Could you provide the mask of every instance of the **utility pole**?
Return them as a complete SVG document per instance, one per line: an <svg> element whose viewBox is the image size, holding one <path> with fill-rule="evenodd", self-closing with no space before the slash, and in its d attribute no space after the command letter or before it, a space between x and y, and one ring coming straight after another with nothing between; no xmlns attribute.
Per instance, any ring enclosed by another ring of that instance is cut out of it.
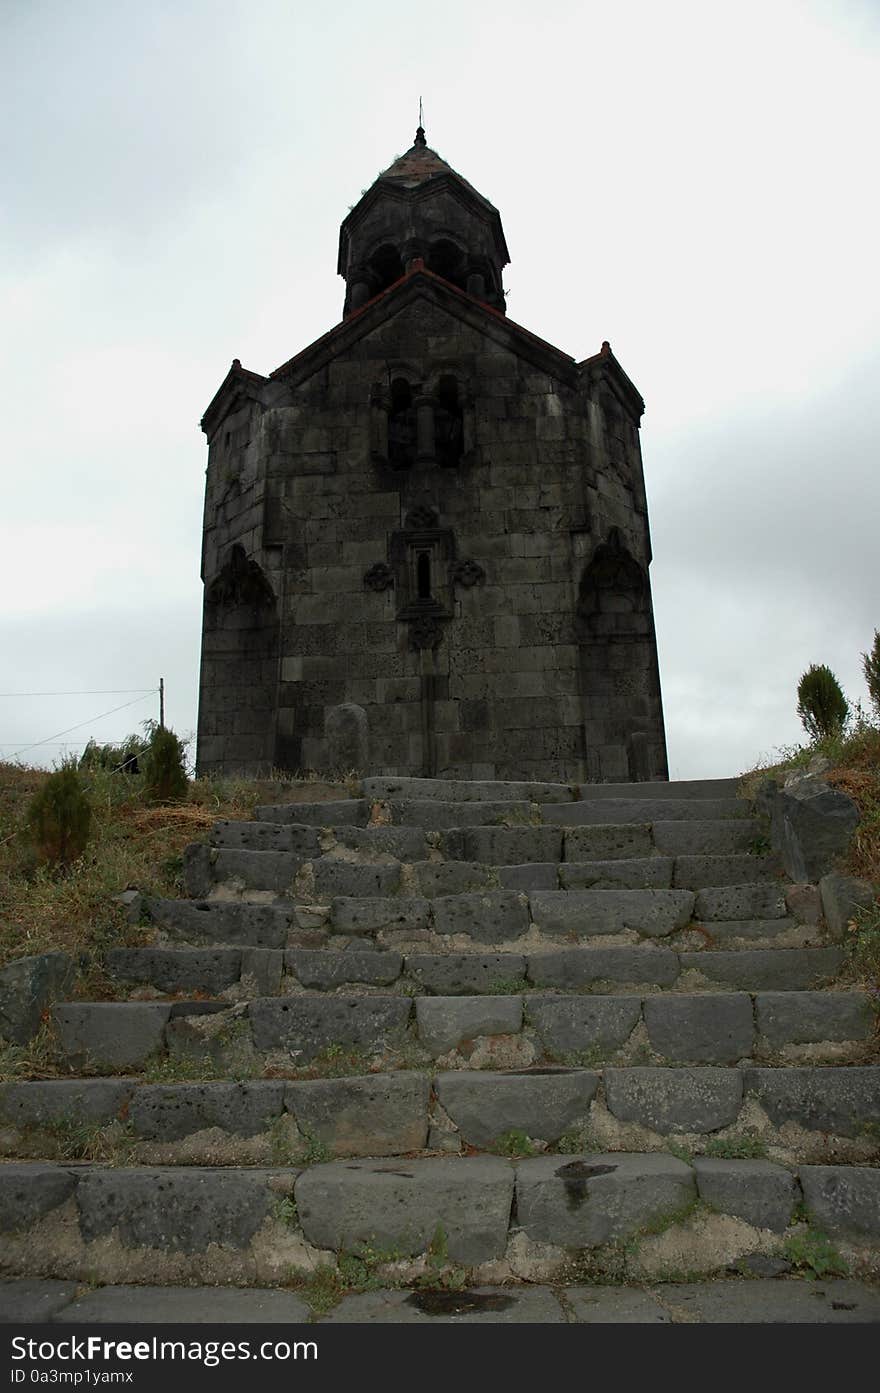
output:
<svg viewBox="0 0 880 1393"><path fill-rule="evenodd" d="M164 730L165 724L164 716L165 706L164 695L165 697L164 678L160 677L159 688L159 728Z"/></svg>

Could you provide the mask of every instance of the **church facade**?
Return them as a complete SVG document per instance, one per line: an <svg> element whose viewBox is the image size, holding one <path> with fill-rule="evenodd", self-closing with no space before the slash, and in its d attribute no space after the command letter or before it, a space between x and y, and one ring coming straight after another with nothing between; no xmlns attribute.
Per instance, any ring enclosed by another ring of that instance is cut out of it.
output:
<svg viewBox="0 0 880 1393"><path fill-rule="evenodd" d="M643 401L607 345L580 363L506 318L502 274L509 258L498 210L428 147L420 126L413 146L376 180L341 224L338 268L346 287L342 322L266 377L234 362L201 421L209 445L202 559L205 586L197 762L200 773L330 770L340 762L338 730L356 728L359 759L374 774L607 782L668 777L649 570L651 551L639 438Z"/></svg>

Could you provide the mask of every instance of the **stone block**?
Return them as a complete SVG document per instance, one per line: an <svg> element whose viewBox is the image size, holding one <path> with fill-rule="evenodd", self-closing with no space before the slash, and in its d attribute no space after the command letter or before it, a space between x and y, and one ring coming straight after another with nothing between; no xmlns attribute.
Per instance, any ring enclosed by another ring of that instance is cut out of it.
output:
<svg viewBox="0 0 880 1393"><path fill-rule="evenodd" d="M429 799L393 798L389 802L393 823L397 825L405 825L429 831L459 830L468 827L480 827L500 824L503 819L509 819L520 824L528 822L531 810L528 801L464 802L459 801L441 802Z"/></svg>
<svg viewBox="0 0 880 1393"><path fill-rule="evenodd" d="M519 865L505 865L496 868L499 882L502 888L527 893L539 890L557 890L559 886L559 867L556 862L550 863L533 862Z"/></svg>
<svg viewBox="0 0 880 1393"><path fill-rule="evenodd" d="M658 822L722 820L750 817L750 806L745 802L735 798L671 799L663 797L595 798L591 786L585 786L585 798L571 803L547 804L542 808L543 822L568 826L642 824Z"/></svg>
<svg viewBox="0 0 880 1393"><path fill-rule="evenodd" d="M552 1143L570 1129L585 1122L599 1083L599 1076L586 1070L546 1069L513 1073L468 1071L464 1070L442 1073L435 1078L434 1086L438 1099L465 1142L476 1147L488 1148L510 1131L524 1132L526 1136Z"/></svg>
<svg viewBox="0 0 880 1393"><path fill-rule="evenodd" d="M566 828L564 832L564 860L574 862L582 862L594 860L628 859L650 856L654 849L650 824L608 824L600 824Z"/></svg>
<svg viewBox="0 0 880 1393"><path fill-rule="evenodd" d="M758 856L745 853L730 855L679 855L675 860L674 884L676 888L699 890L719 887L778 882L780 871L778 859L772 856Z"/></svg>
<svg viewBox="0 0 880 1393"><path fill-rule="evenodd" d="M655 821L652 828L653 843L657 851L663 854L675 856L704 855L728 855L747 852L754 841L756 834L755 823L749 819L723 819L702 821Z"/></svg>
<svg viewBox="0 0 880 1393"><path fill-rule="evenodd" d="M834 869L837 859L846 851L859 820L858 810L854 802L843 792L831 788L818 777L807 775L793 780L777 791L771 801L771 841L782 857L787 875L795 882L815 882Z"/></svg>
<svg viewBox="0 0 880 1393"><path fill-rule="evenodd" d="M581 938L633 930L650 937L667 935L685 926L690 921L695 897L691 891L650 890L611 890L536 892L529 896L532 919L545 934Z"/></svg>
<svg viewBox="0 0 880 1393"><path fill-rule="evenodd" d="M130 1082L111 1079L50 1079L0 1083L0 1123L20 1129L38 1129L51 1126L60 1121L69 1121L81 1125L99 1127L110 1123L116 1119L132 1094L133 1086Z"/></svg>
<svg viewBox="0 0 880 1393"><path fill-rule="evenodd" d="M318 827L292 824L278 824L262 821L230 821L219 819L212 826L211 843L215 848L283 852L294 855L302 860L321 855L321 835Z"/></svg>
<svg viewBox="0 0 880 1393"><path fill-rule="evenodd" d="M694 918L699 921L765 919L784 918L787 912L783 886L777 883L726 886L699 890L696 894Z"/></svg>
<svg viewBox="0 0 880 1393"><path fill-rule="evenodd" d="M332 800L310 803L295 803L258 806L255 810L256 820L279 824L294 824L325 827L344 826L366 826L371 804L364 798L352 798L341 800Z"/></svg>
<svg viewBox="0 0 880 1393"><path fill-rule="evenodd" d="M493 866L516 865L526 862L549 862L558 863L562 858L562 832L560 828L536 826L532 827L484 827L464 829L461 834L462 859Z"/></svg>
<svg viewBox="0 0 880 1393"><path fill-rule="evenodd" d="M106 1285L86 1292L64 1310L55 1319L64 1324L116 1324L123 1325L160 1324L164 1325L189 1324L237 1325L252 1324L305 1325L310 1318L311 1310L304 1300L287 1290L227 1287L135 1286Z"/></svg>
<svg viewBox="0 0 880 1393"><path fill-rule="evenodd" d="M405 896L394 898L377 897L372 899L340 896L331 901L330 921L333 932L349 935L370 935L389 930L418 932L428 929L430 921L430 907L428 901L423 898Z"/></svg>
<svg viewBox="0 0 880 1393"><path fill-rule="evenodd" d="M530 926L527 900L517 892L496 890L475 894L457 894L440 896L433 901L433 920L435 931L443 935L465 934L480 943L499 943L517 939L528 932Z"/></svg>
<svg viewBox="0 0 880 1393"><path fill-rule="evenodd" d="M757 1228L781 1232L788 1227L794 1207L800 1196L797 1181L790 1171L764 1160L728 1160L698 1157L693 1162L700 1199L721 1213L734 1215Z"/></svg>
<svg viewBox="0 0 880 1393"><path fill-rule="evenodd" d="M834 948L811 948L807 949L770 949L716 950L678 953L682 971L694 970L710 981L732 987L749 988L754 990L799 991L832 978L840 968L843 958L841 950Z"/></svg>
<svg viewBox="0 0 880 1393"><path fill-rule="evenodd" d="M680 975L678 956L668 948L648 946L570 949L528 954L528 980L536 986L566 988L588 987L601 982L651 984L659 986L671 985Z"/></svg>
<svg viewBox="0 0 880 1393"><path fill-rule="evenodd" d="M26 1325L46 1324L59 1318L59 1313L73 1301L78 1287L77 1282L49 1279L45 1280L21 1279L0 1283L0 1324Z"/></svg>
<svg viewBox="0 0 880 1393"><path fill-rule="evenodd" d="M149 947L111 949L104 962L109 975L121 981L147 984L162 992L171 993L205 992L215 996L238 981L241 973L242 950L235 948L196 949L168 949Z"/></svg>
<svg viewBox="0 0 880 1393"><path fill-rule="evenodd" d="M278 948L286 946L288 935L294 925L293 911L289 908L243 902L212 901L190 902L150 897L145 903L145 910L150 920L178 941L186 943L218 943L251 947Z"/></svg>
<svg viewBox="0 0 880 1393"><path fill-rule="evenodd" d="M125 1249L156 1248L168 1253L205 1253L213 1244L222 1249L240 1250L248 1247L267 1216L275 1196L269 1188L267 1171L210 1168L165 1168L91 1169L81 1172L76 1191L82 1237L87 1243L114 1235ZM287 1172L291 1183L297 1173Z"/></svg>
<svg viewBox="0 0 880 1393"><path fill-rule="evenodd" d="M252 1002L249 1011L254 1045L260 1052L283 1051L297 1064L306 1064L333 1045L369 1053L382 1052L402 1042L410 1016L412 1003L410 998L385 996L333 996L322 997L267 998Z"/></svg>
<svg viewBox="0 0 880 1393"><path fill-rule="evenodd" d="M753 1096L778 1128L792 1121L805 1130L851 1137L870 1136L880 1125L880 1066L865 1066L750 1068L743 1073L746 1094Z"/></svg>
<svg viewBox="0 0 880 1393"><path fill-rule="evenodd" d="M871 882L830 872L819 880L819 888L823 913L830 932L838 941L844 937L849 922L858 916L858 911L870 909L876 903L877 893Z"/></svg>
<svg viewBox="0 0 880 1393"><path fill-rule="evenodd" d="M427 858L428 846L424 832L420 829L400 826L377 825L364 828L346 827L334 829L336 846L375 856L381 855L390 856L402 862L418 862Z"/></svg>
<svg viewBox="0 0 880 1393"><path fill-rule="evenodd" d="M286 1106L304 1135L317 1140L338 1155L360 1156L401 1154L425 1148L428 1129L428 1107L431 1085L429 1076L416 1073L400 1072L351 1078L303 1080L288 1083L285 1094Z"/></svg>
<svg viewBox="0 0 880 1393"><path fill-rule="evenodd" d="M680 1160L666 1155L613 1153L570 1156L543 1156L519 1162L516 1167L516 1199L518 1224L533 1241L557 1245L570 1249L590 1248L625 1238L686 1209L697 1196L693 1170Z"/></svg>
<svg viewBox="0 0 880 1393"><path fill-rule="evenodd" d="M0 1037L14 1044L23 1044L30 1040L40 1027L44 1012L55 999L71 989L75 976L74 961L66 954L59 951L19 958L0 969Z"/></svg>
<svg viewBox="0 0 880 1393"><path fill-rule="evenodd" d="M352 1251L364 1245L412 1256L426 1251L439 1228L443 1228L449 1257L456 1262L472 1265L501 1257L505 1251L514 1183L514 1170L507 1162L491 1157L449 1158L398 1161L333 1162L312 1167L297 1178L295 1190L296 1207L306 1239L319 1248Z"/></svg>
<svg viewBox="0 0 880 1393"><path fill-rule="evenodd" d="M53 1015L63 1053L71 1064L85 1066L111 1073L140 1068L162 1047L165 1027L171 1015L171 1005L139 1002L115 1003L69 1003L55 1007Z"/></svg>
<svg viewBox="0 0 880 1393"><path fill-rule="evenodd" d="M869 1040L874 1031L877 1020L867 992L802 992L759 993L755 997L755 1009L758 1032L773 1047L810 1043Z"/></svg>
<svg viewBox="0 0 880 1393"><path fill-rule="evenodd" d="M645 1023L652 1050L667 1059L696 1063L732 1063L751 1054L755 1033L751 998L746 993L731 993L719 995L658 994L645 999L644 1008Z"/></svg>
<svg viewBox="0 0 880 1393"><path fill-rule="evenodd" d="M425 1048L436 1058L478 1037L514 1034L522 1029L522 997L497 995L488 997L417 997L415 1001L418 1036Z"/></svg>
<svg viewBox="0 0 880 1393"><path fill-rule="evenodd" d="M545 1287L528 1286L524 1287L471 1287L463 1291L445 1290L399 1290L365 1291L344 1297L322 1323L429 1323L434 1325L446 1323L515 1324L560 1324L565 1322L563 1311L553 1292Z"/></svg>
<svg viewBox="0 0 880 1393"><path fill-rule="evenodd" d="M188 1084L144 1085L137 1089L130 1104L129 1117L137 1137L148 1141L175 1142L207 1128L218 1128L225 1132L244 1137L267 1132L282 1112L284 1085L275 1081L238 1083L213 1082Z"/></svg>
<svg viewBox="0 0 880 1393"><path fill-rule="evenodd" d="M425 861L412 866L414 881L419 894L432 899L443 896L460 896L476 891L488 890L497 886L497 877L490 867L464 861L436 862Z"/></svg>
<svg viewBox="0 0 880 1393"><path fill-rule="evenodd" d="M805 1204L810 1220L823 1232L832 1237L842 1237L875 1243L880 1237L880 1169L873 1167L805 1165L798 1168Z"/></svg>
<svg viewBox="0 0 880 1393"><path fill-rule="evenodd" d="M350 983L386 986L397 980L403 970L403 958L399 953L380 951L364 951L349 949L344 951L299 949L286 951L284 955L284 970L294 975L303 987L325 991Z"/></svg>
<svg viewBox="0 0 880 1393"><path fill-rule="evenodd" d="M28 1164L12 1163L0 1167L0 1233L23 1232L66 1201L74 1191L77 1181L77 1172L39 1163Z"/></svg>
<svg viewBox="0 0 880 1393"><path fill-rule="evenodd" d="M526 959L521 955L500 953L494 954L413 954L406 957L406 972L427 991L441 996L460 995L479 995L497 988L499 984L520 983L525 979Z"/></svg>
<svg viewBox="0 0 880 1393"><path fill-rule="evenodd" d="M720 1130L735 1121L742 1106L743 1082L739 1069L718 1067L686 1068L608 1068L603 1072L607 1104L612 1114L621 1121L638 1123L661 1135L690 1133L703 1134Z"/></svg>
<svg viewBox="0 0 880 1393"><path fill-rule="evenodd" d="M581 862L568 861L559 867L559 884L563 890L612 889L617 887L629 889L644 889L649 888L670 889L672 885L673 861L670 857L653 856L645 858L615 859L603 861Z"/></svg>
<svg viewBox="0 0 880 1393"><path fill-rule="evenodd" d="M618 1048L624 1045L641 1018L642 998L623 996L592 996L585 995L569 997L542 997L530 996L525 999L525 1017L527 1024L534 1028L549 1055L560 1058L573 1054Z"/></svg>
<svg viewBox="0 0 880 1393"><path fill-rule="evenodd" d="M314 877L315 894L320 900L341 897L358 898L367 897L386 897L394 894L400 887L400 864L382 864L362 865L328 857L323 857L312 862Z"/></svg>

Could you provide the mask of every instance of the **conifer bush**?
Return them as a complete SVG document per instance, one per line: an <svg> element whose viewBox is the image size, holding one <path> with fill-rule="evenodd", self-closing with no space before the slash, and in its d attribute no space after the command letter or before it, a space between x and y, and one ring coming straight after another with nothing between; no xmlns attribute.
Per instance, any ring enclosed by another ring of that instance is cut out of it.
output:
<svg viewBox="0 0 880 1393"><path fill-rule="evenodd" d="M49 775L42 787L33 797L26 812L26 823L31 840L39 860L46 864L66 869L82 854L88 841L92 814L92 809L75 763L66 761L59 769Z"/></svg>
<svg viewBox="0 0 880 1393"><path fill-rule="evenodd" d="M880 632L875 630L873 644L869 653L862 654L863 670L871 702L876 716L880 719Z"/></svg>
<svg viewBox="0 0 880 1393"><path fill-rule="evenodd" d="M167 728L155 726L151 732L149 744L140 761L144 777L143 793L147 800L156 803L171 802L186 799L188 792L188 781L186 769L184 744L174 732Z"/></svg>
<svg viewBox="0 0 880 1393"><path fill-rule="evenodd" d="M798 685L798 714L809 737L814 741L841 735L850 713L849 705L833 672L825 665L813 665L802 676Z"/></svg>

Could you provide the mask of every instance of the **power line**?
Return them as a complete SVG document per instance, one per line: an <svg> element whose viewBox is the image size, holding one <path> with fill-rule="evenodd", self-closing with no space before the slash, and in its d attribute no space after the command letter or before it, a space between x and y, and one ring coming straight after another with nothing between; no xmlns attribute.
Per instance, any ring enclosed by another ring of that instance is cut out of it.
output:
<svg viewBox="0 0 880 1393"><path fill-rule="evenodd" d="M157 690L156 688L147 688L145 689L97 689L90 691L64 691L42 692L14 692L0 693L0 697L31 697L54 696L67 696L117 694L131 694L136 693L149 694Z"/></svg>
<svg viewBox="0 0 880 1393"><path fill-rule="evenodd" d="M38 741L17 750L13 758L16 758L32 749L45 744L51 744L60 738L59 737L80 729L117 712L146 699L153 694L154 689L150 689L143 695L135 698L131 701L120 705L108 711L95 716L74 726L53 734L44 740Z"/></svg>

